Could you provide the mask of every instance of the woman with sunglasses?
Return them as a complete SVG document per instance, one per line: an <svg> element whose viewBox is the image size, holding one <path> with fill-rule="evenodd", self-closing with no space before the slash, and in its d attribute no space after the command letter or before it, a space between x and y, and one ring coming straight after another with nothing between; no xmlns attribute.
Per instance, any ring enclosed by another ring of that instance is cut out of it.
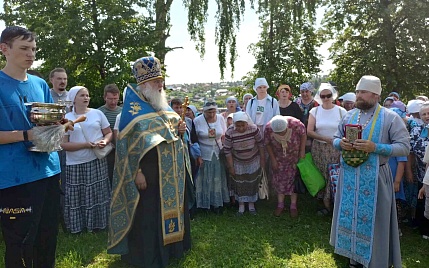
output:
<svg viewBox="0 0 429 268"><path fill-rule="evenodd" d="M314 162L324 177L326 182L326 188L318 193L318 198L322 199L325 207L317 212L320 215L327 215L331 213L331 186L328 168L328 164L340 163L340 152L334 149L333 144L332 144L334 135L342 118L347 112L343 107L335 105L333 102L337 97L337 91L328 83L322 83L319 88L314 100L321 104L321 105L310 110L310 114L307 127L307 135L314 139L313 142L311 152Z"/></svg>

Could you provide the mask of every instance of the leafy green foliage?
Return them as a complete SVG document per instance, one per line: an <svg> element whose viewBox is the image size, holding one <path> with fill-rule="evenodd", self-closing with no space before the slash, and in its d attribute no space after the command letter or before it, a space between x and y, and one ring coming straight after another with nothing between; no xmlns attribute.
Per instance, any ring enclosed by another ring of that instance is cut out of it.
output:
<svg viewBox="0 0 429 268"><path fill-rule="evenodd" d="M270 85L270 94L274 93L278 85L282 83L288 84L293 88L299 88L300 84L310 79L312 75L319 72L319 65L321 61L315 49L321 44L314 27L315 21L315 17L316 1L286 1L282 0L268 1L261 0L257 11L262 29L261 37L259 42L251 46L251 50L255 56L257 61L254 67L254 72L249 75L248 80L252 81L257 77L265 77Z"/></svg>
<svg viewBox="0 0 429 268"><path fill-rule="evenodd" d="M332 59L336 67L331 76L341 89L352 90L362 75L370 74L378 76L382 81L385 94L392 91L397 91L408 100L416 95L427 91L429 87L426 82L429 71L429 57L427 51L429 44L429 29L428 24L429 4L425 1L406 0L382 1L352 1L333 0L325 2L327 9L324 20L324 29L322 33L336 40L330 50Z"/></svg>
<svg viewBox="0 0 429 268"><path fill-rule="evenodd" d="M44 61L37 70L47 76L53 68L62 67L67 70L69 77L69 87L78 84L88 87L93 98L97 103L102 97L104 85L115 82L122 89L128 81L133 81L131 74L131 63L136 59L148 53L149 48L153 46L153 40L147 37L153 32L153 21L139 14L135 8L134 3L128 0L85 0L73 1L57 0L35 1L10 0L5 2L4 7L5 12L0 17L8 25L22 25L35 32L38 36L37 44L39 48L36 59Z"/></svg>

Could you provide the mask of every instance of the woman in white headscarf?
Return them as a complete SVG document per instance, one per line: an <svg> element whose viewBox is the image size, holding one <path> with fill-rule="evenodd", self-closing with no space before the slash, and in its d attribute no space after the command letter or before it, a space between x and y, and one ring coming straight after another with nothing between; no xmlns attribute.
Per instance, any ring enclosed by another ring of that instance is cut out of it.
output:
<svg viewBox="0 0 429 268"><path fill-rule="evenodd" d="M277 194L277 207L274 212L274 216L278 217L283 213L285 196L290 196L290 213L291 217L298 217L297 202L298 194L294 192L295 188L294 183L296 177L297 167L296 165L299 159L305 157L305 147L307 138L304 124L299 120L291 116L285 116L277 115L272 118L265 128L264 135L265 143L270 159L272 170L272 183Z"/></svg>
<svg viewBox="0 0 429 268"><path fill-rule="evenodd" d="M318 197L322 199L325 207L318 211L318 215L328 215L331 211L332 207L331 202L331 186L328 168L328 164L335 164L340 162L340 152L333 147L333 139L342 118L347 112L343 107L332 104L337 97L337 91L328 83L322 83L319 88L314 100L321 104L321 105L310 110L310 114L307 127L307 133L310 138L313 138L311 153L315 164L324 176L326 183L325 189L318 193Z"/></svg>
<svg viewBox="0 0 429 268"><path fill-rule="evenodd" d="M224 119L221 115L217 113L217 106L215 101L207 101L203 107L203 114L194 119L194 123L199 142L203 162L200 167L199 173L195 183L196 193L197 208L209 210L211 207L216 214L222 214L222 208L225 203L230 203L229 194L228 190L224 163L220 160L221 155L220 153L223 145L222 142L226 128L226 124Z"/></svg>
<svg viewBox="0 0 429 268"><path fill-rule="evenodd" d="M64 218L67 229L72 233L79 233L85 230L91 232L106 229L109 211L110 197L111 190L108 175L107 162L106 158L98 159L93 149L102 148L109 144L112 138L112 134L109 123L106 117L100 110L88 108L90 99L88 89L80 86L71 87L67 99L73 103L73 110L64 116L69 120L73 120L82 115L86 116L86 121L74 125L74 131L67 132L61 145L66 152L65 208Z"/></svg>
<svg viewBox="0 0 429 268"><path fill-rule="evenodd" d="M258 198L259 183L258 178L261 173L261 168L265 168L265 155L262 135L256 125L251 122L249 116L244 112L236 112L233 116L233 126L229 127L225 134L224 149L227 161L228 168L231 179L231 190L234 192L235 198L239 203L239 210L236 215L240 216L244 214L245 208L245 203L248 203L248 207L250 214L255 215L256 211L254 205Z"/></svg>
<svg viewBox="0 0 429 268"><path fill-rule="evenodd" d="M227 110L221 114L224 118L226 122L229 115L239 111L241 111L238 101L236 97L230 96L225 101Z"/></svg>
<svg viewBox="0 0 429 268"><path fill-rule="evenodd" d="M244 94L243 98L243 102L242 109L244 111L246 111L246 106L249 100L251 100L253 97L253 95L249 93L245 93L247 94Z"/></svg>

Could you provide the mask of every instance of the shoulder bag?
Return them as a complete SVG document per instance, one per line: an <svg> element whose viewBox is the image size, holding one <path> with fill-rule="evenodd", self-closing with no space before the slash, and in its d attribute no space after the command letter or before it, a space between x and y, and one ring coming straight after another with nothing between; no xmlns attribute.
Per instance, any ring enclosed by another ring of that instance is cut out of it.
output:
<svg viewBox="0 0 429 268"><path fill-rule="evenodd" d="M113 149L113 147L111 143L110 142L103 147L104 148L96 147L92 149L95 154L96 155L98 159L102 159L106 157ZM84 137L87 142L90 142L87 137L85 133L85 131L82 125L82 124L79 123L81 127Z"/></svg>

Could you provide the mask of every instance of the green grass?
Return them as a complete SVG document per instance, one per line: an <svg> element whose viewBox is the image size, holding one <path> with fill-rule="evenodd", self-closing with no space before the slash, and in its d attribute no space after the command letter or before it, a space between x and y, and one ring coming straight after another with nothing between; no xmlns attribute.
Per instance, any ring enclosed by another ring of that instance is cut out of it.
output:
<svg viewBox="0 0 429 268"><path fill-rule="evenodd" d="M191 224L191 233L193 244L192 250L187 253L184 258L172 261L170 267L301 267L305 268L336 267L347 267L347 259L333 253L333 247L329 245L329 237L331 218L316 216L317 202L307 195L299 196L298 210L300 214L298 218L293 219L285 212L279 219L272 215L275 205L275 200L257 202L258 215L254 216L247 214L242 217L235 217L235 209L227 209L222 216L211 214L198 214ZM124 268L132 267L120 261L119 255L110 255L106 254L107 233L87 233L79 235L64 234L60 231L57 250L57 267L64 268L86 267L91 268L101 267ZM428 267L429 259L427 252L429 241L422 239L417 231L404 227L402 230L404 235L401 239L401 244L403 267L407 268L420 267ZM0 247L0 254L4 255L4 243ZM3 259L0 259L0 267L4 267Z"/></svg>

